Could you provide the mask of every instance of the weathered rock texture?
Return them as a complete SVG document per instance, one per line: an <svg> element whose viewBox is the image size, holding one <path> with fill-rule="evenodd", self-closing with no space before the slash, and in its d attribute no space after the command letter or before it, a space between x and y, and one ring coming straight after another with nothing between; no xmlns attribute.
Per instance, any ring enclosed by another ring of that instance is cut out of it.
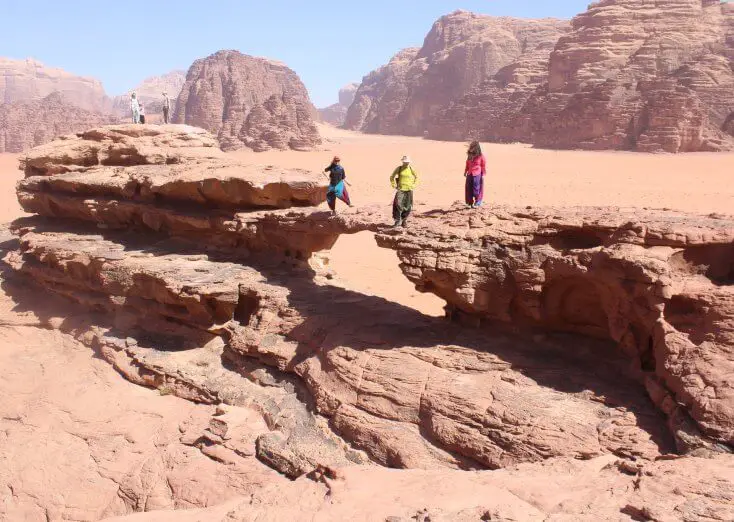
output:
<svg viewBox="0 0 734 522"><path fill-rule="evenodd" d="M307 476L279 490L289 501L264 502L269 490L245 488L244 499L191 515L256 521L267 504L269 517L287 518L295 506L350 520L361 506L338 495L359 489L349 478L355 463L363 475L414 500L416 483L463 483L467 498L429 513L409 500L372 508L379 514L452 520L500 519L543 520L553 513L624 519L695 520L698 512L713 520L731 519L731 447L734 442L732 330L734 219L667 212L617 209L438 209L415 216L408 230L385 228L384 209L352 209L337 217L313 208L277 209L294 204L300 183L284 183L289 198L274 198L253 167L241 167L242 178L231 180L233 164L199 154L212 137L199 133L190 154L179 145L178 162L166 161L170 151L162 145L159 160L126 162L93 144L119 135L136 159L151 136L126 134L123 128L99 130L43 149L17 191L25 209L40 216L16 221L12 228L18 240L3 242L9 291L19 306L88 345L132 382L220 409L175 441L246 474L254 458L292 478ZM407 278L445 299L454 323L430 317L383 299L353 292L303 263L315 251L330 248L339 234L374 230L379 245L396 250ZM185 127L159 128L158 143L179 143ZM498 474L443 475L448 471L518 467ZM372 474L379 466L425 470L414 474ZM674 451L710 459L659 460ZM44 303L32 302L27 293L35 285L43 289ZM551 488L558 501L545 501L533 487ZM331 491L329 508L324 507L324 487ZM169 507L178 496L162 496Z"/></svg>
<svg viewBox="0 0 734 522"><path fill-rule="evenodd" d="M459 312L496 321L575 332L613 340L635 362L655 403L670 416L674 431L686 430L690 416L704 433L725 444L734 445L734 370L732 316L734 312L734 222L731 218L701 217L674 212L586 208L578 209L496 209L474 213L456 211L418 218L407 235L379 234L378 243L397 250L404 272L421 290L435 292ZM687 435L678 436L681 451L687 449Z"/></svg>
<svg viewBox="0 0 734 522"><path fill-rule="evenodd" d="M283 64L265 59L248 56L235 51L220 51L206 58L197 60L188 71L185 83L178 98L173 121L204 128L217 136L223 149L230 150L247 147L257 151L280 149L308 150L320 144L321 140L314 122L317 113L310 101L307 91L296 73Z"/></svg>
<svg viewBox="0 0 734 522"><path fill-rule="evenodd" d="M137 98L142 101L145 107L146 114L162 114L163 110L163 98L162 93L166 91L171 102L172 110L171 115L173 115L174 106L184 84L186 77L186 71L175 70L160 76L155 76L147 78L131 91L136 93ZM116 111L126 117L130 115L130 93L118 96L113 99L113 106Z"/></svg>
<svg viewBox="0 0 734 522"><path fill-rule="evenodd" d="M344 124L347 112L354 100L359 84L352 83L339 90L339 102L328 107L318 110L323 121L335 126L340 127Z"/></svg>
<svg viewBox="0 0 734 522"><path fill-rule="evenodd" d="M387 65L365 77L346 119L347 128L386 134L426 135L438 139L478 139L490 141L520 141L553 148L618 149L652 152L716 151L734 149L730 122L734 100L734 5L710 0L674 0L655 2L644 0L604 0L591 4L588 11L573 18L571 31L565 22L505 20L458 12L437 21L420 50L404 50Z"/></svg>
<svg viewBox="0 0 734 522"><path fill-rule="evenodd" d="M101 82L95 79L77 76L60 69L48 67L32 59L22 60L14 60L6 58L0 58L0 104L8 104L21 101L40 100L55 92L59 92L72 104L87 110L100 112L109 108L110 102L106 95Z"/></svg>
<svg viewBox="0 0 734 522"><path fill-rule="evenodd" d="M25 151L33 147L47 143L60 136L108 124L116 123L117 118L109 115L94 111L88 111L70 103L62 93L55 92L40 100L28 100L0 105L0 153L6 152L17 153Z"/></svg>
<svg viewBox="0 0 734 522"><path fill-rule="evenodd" d="M734 5L707 0L675 0L656 2L641 0L604 0L591 5L589 10L573 19L573 31L559 40L551 57L547 83L528 103L516 127L521 137L541 146L569 148L576 147L595 149L627 149L650 152L682 152L731 148L734 142L720 131L734 105Z"/></svg>
<svg viewBox="0 0 734 522"><path fill-rule="evenodd" d="M347 114L345 128L367 132L389 134L423 135L438 122L443 111L480 87L491 94L484 102L491 102L492 106L483 108L483 113L464 116L481 120L490 116L500 122L508 109L522 107L522 102L540 82L553 46L560 36L570 29L567 21L547 19L535 20L490 17L462 11L457 11L438 20L426 37L422 48L402 50L390 63L365 77Z"/></svg>

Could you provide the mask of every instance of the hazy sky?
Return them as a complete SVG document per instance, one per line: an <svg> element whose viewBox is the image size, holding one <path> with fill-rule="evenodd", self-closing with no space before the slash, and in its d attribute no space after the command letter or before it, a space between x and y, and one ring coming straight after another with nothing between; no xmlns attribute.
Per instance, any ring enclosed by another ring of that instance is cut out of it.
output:
<svg viewBox="0 0 734 522"><path fill-rule="evenodd" d="M254 1L242 0L133 0L112 2L104 0L0 0L0 56L15 58L33 57L48 65L62 68L77 74L99 78L110 95L122 94L147 77L178 69L186 70L195 59L207 56L220 49L236 49L245 53L281 60L298 73L306 85L315 104L320 107L336 102L338 89L347 82L358 82L371 70L385 63L401 48L420 45L433 22L442 15L460 9L494 15L568 18L585 9L591 0L349 0Z"/></svg>

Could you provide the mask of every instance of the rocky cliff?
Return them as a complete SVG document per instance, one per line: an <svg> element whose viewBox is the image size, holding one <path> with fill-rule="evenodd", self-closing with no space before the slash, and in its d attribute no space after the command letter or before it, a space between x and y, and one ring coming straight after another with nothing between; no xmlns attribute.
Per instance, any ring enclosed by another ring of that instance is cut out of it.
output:
<svg viewBox="0 0 734 522"><path fill-rule="evenodd" d="M76 76L61 69L48 67L32 59L22 60L13 60L6 58L0 58L0 104L6 104L23 101L39 100L55 92L61 92L67 101L74 105L90 111L107 111L110 107L110 101L107 97L100 81L92 78Z"/></svg>
<svg viewBox="0 0 734 522"><path fill-rule="evenodd" d="M17 301L12 310L30 309L88 346L132 382L205 405L218 405L216 413L198 412L197 422L180 425L178 439L167 432L170 468L179 469L184 445L224 464L221 496L243 495L242 506L206 512L210 519L248 520L260 507L285 516L297 501L298 510L351 518L359 506L355 477L361 474L386 485L400 499L375 506L370 511L453 520L499 519L542 520L555 513L652 519L675 510L674 520L693 520L703 509L711 520L730 520L734 421L731 345L734 218L618 208L534 208L434 209L416 215L409 229L388 229L385 208L352 208L336 216L312 206L323 199L326 187L321 174L244 165L218 152L207 132L180 125L156 128L128 125L85 132L32 151L23 162L27 177L18 186L19 202L36 217L17 220L11 227L18 240L4 242L7 284ZM384 299L355 292L308 262L314 252L330 248L341 233L374 231L379 246L396 250L404 274L420 288L446 300L449 321L429 317ZM245 500L268 491L234 479L239 472L249 477L254 459L297 481L272 483L290 502ZM113 506L117 515L138 509L143 490L126 477L128 495ZM163 505L179 498L188 507L208 505L173 486L156 494ZM444 505L433 488L438 482L448 489L463 483L464 499ZM34 306L24 293L33 284L49 297ZM418 491L437 497L416 509ZM150 471L150 484L162 484L167 473ZM559 499L538 501L535 486ZM331 491L329 507L323 506L321 486ZM388 474L380 467L411 469Z"/></svg>
<svg viewBox="0 0 734 522"><path fill-rule="evenodd" d="M374 133L424 135L438 139L462 140L472 138L489 141L520 141L550 148L616 149L650 152L726 151L734 147L731 130L734 84L733 64L734 44L734 5L708 0L674 0L653 3L646 0L604 0L591 4L588 10L574 18L572 23L545 21L507 21L459 12L439 19L419 51L404 51L386 66L365 77L345 123L348 128Z"/></svg>
<svg viewBox="0 0 734 522"><path fill-rule="evenodd" d="M573 20L573 31L559 40L551 57L546 85L529 101L516 125L517 135L538 145L549 147L681 152L732 148L734 142L721 131L734 105L734 5L708 0L675 0L651 3L644 0L605 0L594 4Z"/></svg>
<svg viewBox="0 0 734 522"><path fill-rule="evenodd" d="M494 81L500 90L508 88L507 100L497 100L498 114L508 102L520 105L510 92L522 97L538 85L552 48L558 38L570 29L568 22L559 20L532 20L490 17L462 11L458 11L438 19L427 36L421 49L406 49L393 58L390 63L365 77L348 112L345 124L346 128L376 133L422 135L435 124L444 110L487 82Z"/></svg>
<svg viewBox="0 0 734 522"><path fill-rule="evenodd" d="M176 110L173 121L201 127L216 135L223 149L230 150L245 147L258 151L272 149L285 149L306 150L320 144L321 140L315 124L316 112L309 99L307 91L295 72L279 62L244 55L236 51L220 51L206 58L198 60L191 66L176 104Z"/></svg>
<svg viewBox="0 0 734 522"><path fill-rule="evenodd" d="M117 119L110 115L83 109L69 102L63 94L55 92L40 100L29 100L0 105L0 153L6 152L17 153L48 142L59 136L76 132L102 125L115 123Z"/></svg>
<svg viewBox="0 0 734 522"><path fill-rule="evenodd" d="M359 84L352 83L339 90L339 102L323 109L319 109L319 113L323 121L335 126L340 127L344 124L347 112L354 100Z"/></svg>

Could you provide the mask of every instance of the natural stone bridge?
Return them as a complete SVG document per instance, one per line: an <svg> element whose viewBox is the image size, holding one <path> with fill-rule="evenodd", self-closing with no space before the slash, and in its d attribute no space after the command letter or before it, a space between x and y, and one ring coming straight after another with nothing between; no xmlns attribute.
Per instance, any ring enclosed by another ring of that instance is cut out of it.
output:
<svg viewBox="0 0 734 522"><path fill-rule="evenodd" d="M351 209L335 217L311 206L322 201L326 188L321 178L311 173L237 164L214 149L206 134L181 126L177 133L123 126L100 129L34 150L24 162L28 177L18 184L18 197L25 210L40 216L13 224L21 242L5 258L12 268L97 314L86 327L74 330L135 383L167 388L196 401L262 404L271 432L259 438L259 458L293 477L322 465L373 461L393 467L494 468L556 456L587 458L605 453L651 459L676 447L679 452L729 452L734 444L734 219L721 216L697 216L667 211L609 208L535 208L435 209L415 216L408 229L387 228L387 208ZM444 298L453 324L425 317L402 306L325 283L306 263L314 252L331 248L341 234L374 231L378 245L397 251L403 272L421 290ZM329 431L320 428L319 415L328 419Z"/></svg>

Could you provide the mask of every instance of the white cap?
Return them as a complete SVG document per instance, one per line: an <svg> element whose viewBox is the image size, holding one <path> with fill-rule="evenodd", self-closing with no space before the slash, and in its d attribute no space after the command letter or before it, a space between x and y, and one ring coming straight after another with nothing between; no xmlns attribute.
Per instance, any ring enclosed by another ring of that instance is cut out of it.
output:
<svg viewBox="0 0 734 522"><path fill-rule="evenodd" d="M406 156L403 156L401 161L404 163L410 163L411 161L409 156L405 155Z"/></svg>

